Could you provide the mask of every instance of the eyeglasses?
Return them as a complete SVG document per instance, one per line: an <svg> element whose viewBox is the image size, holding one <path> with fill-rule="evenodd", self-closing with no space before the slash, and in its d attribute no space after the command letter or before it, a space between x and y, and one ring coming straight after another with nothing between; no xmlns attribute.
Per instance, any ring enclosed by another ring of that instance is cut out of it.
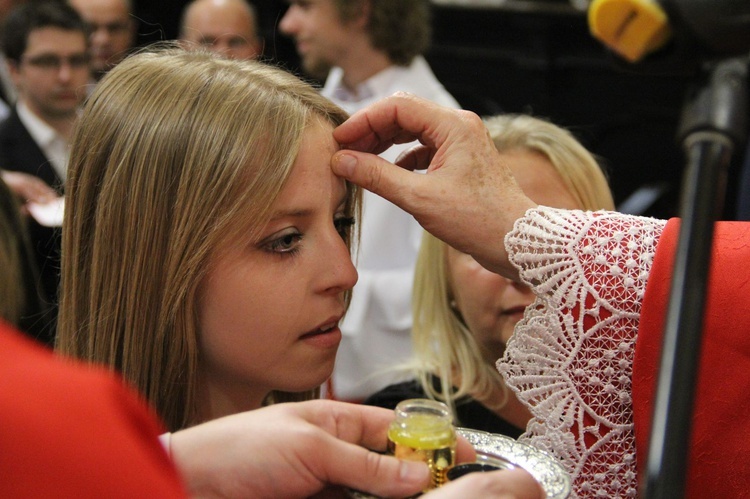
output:
<svg viewBox="0 0 750 499"><path fill-rule="evenodd" d="M90 58L87 53L79 53L67 57L63 57L53 54L43 54L31 57L23 57L22 60L25 63L43 70L50 70L59 71L64 64L68 64L73 69L79 69L88 68Z"/></svg>
<svg viewBox="0 0 750 499"><path fill-rule="evenodd" d="M222 45L222 44L231 49L237 49L246 47L251 44L245 37L237 35L230 35L223 37L203 37L197 42L203 47L209 48Z"/></svg>

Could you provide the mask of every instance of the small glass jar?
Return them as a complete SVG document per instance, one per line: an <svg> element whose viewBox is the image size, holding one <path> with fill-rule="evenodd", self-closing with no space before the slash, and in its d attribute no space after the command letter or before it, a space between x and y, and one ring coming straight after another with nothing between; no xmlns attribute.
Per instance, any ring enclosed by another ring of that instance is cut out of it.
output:
<svg viewBox="0 0 750 499"><path fill-rule="evenodd" d="M450 411L446 404L428 399L409 399L399 403L395 409L396 417L389 427L388 436L388 452L400 459L425 462L431 471L432 477L430 488L435 488L445 484L447 471L454 466L456 457L456 433L453 425Z"/></svg>

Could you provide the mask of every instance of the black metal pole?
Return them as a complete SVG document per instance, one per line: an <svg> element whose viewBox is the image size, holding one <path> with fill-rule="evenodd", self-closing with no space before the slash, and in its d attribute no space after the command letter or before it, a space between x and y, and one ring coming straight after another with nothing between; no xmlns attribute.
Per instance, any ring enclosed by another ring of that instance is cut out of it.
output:
<svg viewBox="0 0 750 499"><path fill-rule="evenodd" d="M680 133L687 158L680 210L681 223L670 291L670 296L662 345L661 360L649 445L645 480L641 480L643 497L650 499L684 497L694 396L700 352L704 308L714 224L723 209L727 175L732 153L746 138L747 100L747 58L733 58L710 65L696 93L688 97Z"/></svg>

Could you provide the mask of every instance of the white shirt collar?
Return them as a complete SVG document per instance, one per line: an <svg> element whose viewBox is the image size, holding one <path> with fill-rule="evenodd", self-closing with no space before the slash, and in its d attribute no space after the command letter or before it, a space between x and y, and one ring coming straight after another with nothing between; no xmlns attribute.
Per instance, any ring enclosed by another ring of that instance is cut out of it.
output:
<svg viewBox="0 0 750 499"><path fill-rule="evenodd" d="M22 122L27 129L34 140L41 147L48 145L58 136L57 132L45 122L39 118L27 107L23 101L19 101L17 104L17 108L18 114Z"/></svg>
<svg viewBox="0 0 750 499"><path fill-rule="evenodd" d="M64 180L66 179L68 157L69 155L69 145L67 140L59 134L45 122L33 113L25 104L21 99L16 104L18 114L21 121L29 133L48 159L59 176Z"/></svg>
<svg viewBox="0 0 750 499"><path fill-rule="evenodd" d="M349 102L354 103L369 100L376 96L380 96L387 92L389 88L393 85L393 82L399 80L401 75L409 70L410 66L404 66L392 65L375 74L352 89L347 88L343 83L343 70L338 67L333 68L330 72L325 85L333 99L343 102Z"/></svg>

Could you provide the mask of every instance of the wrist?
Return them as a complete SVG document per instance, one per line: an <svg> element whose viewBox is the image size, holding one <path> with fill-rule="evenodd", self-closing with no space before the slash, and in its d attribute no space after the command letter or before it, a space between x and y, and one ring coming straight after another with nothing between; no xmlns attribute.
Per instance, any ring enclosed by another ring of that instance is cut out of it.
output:
<svg viewBox="0 0 750 499"><path fill-rule="evenodd" d="M159 441L161 442L162 446L171 460L172 456L171 442L172 432L167 432L159 435Z"/></svg>

